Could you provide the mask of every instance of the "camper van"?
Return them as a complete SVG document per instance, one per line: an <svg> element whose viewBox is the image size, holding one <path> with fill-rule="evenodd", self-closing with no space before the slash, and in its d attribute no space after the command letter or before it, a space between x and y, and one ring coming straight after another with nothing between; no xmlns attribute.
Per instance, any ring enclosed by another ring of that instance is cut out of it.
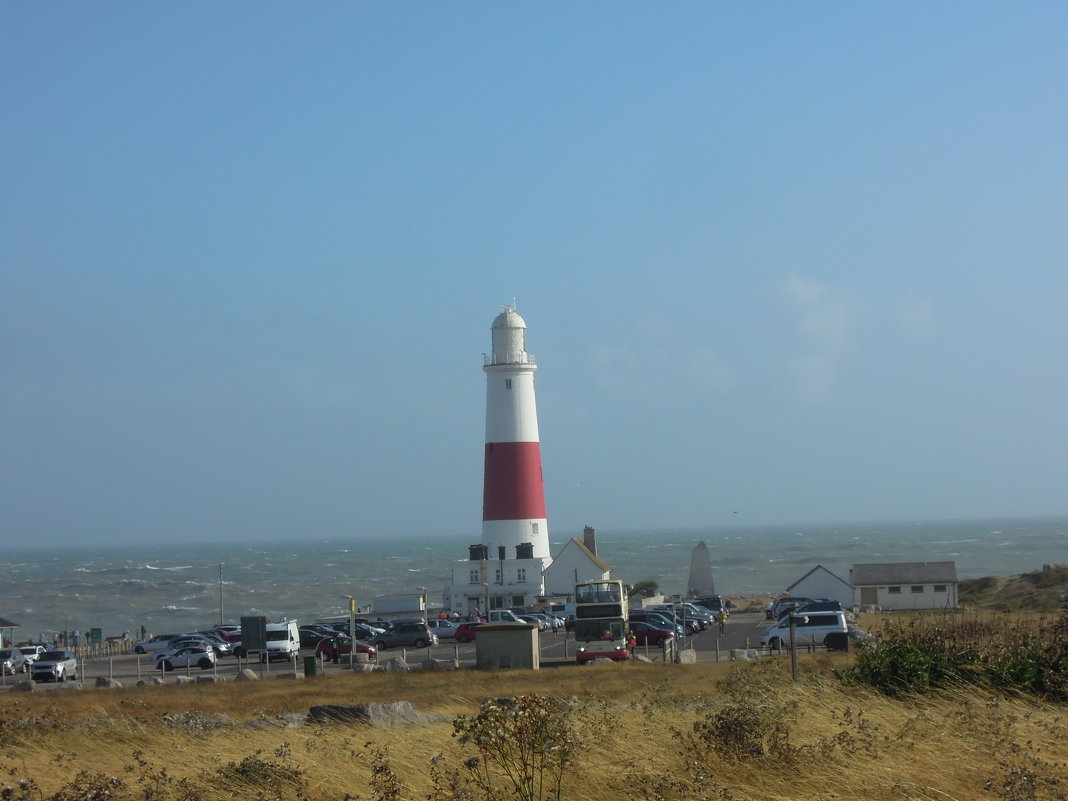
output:
<svg viewBox="0 0 1068 801"><path fill-rule="evenodd" d="M265 649L262 653L259 649L235 649L235 655L250 657L258 655L261 661L265 659L272 660L290 660L299 654L300 642L298 624L295 619L278 623L267 623Z"/></svg>

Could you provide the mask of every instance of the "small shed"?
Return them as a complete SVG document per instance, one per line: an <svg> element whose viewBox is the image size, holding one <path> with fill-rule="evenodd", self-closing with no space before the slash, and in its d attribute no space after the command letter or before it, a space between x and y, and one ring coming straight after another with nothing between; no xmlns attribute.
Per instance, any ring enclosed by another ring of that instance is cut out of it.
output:
<svg viewBox="0 0 1068 801"><path fill-rule="evenodd" d="M15 642L14 633L14 629L18 628L20 625L5 618L0 617L0 643L7 644L12 644Z"/></svg>
<svg viewBox="0 0 1068 801"><path fill-rule="evenodd" d="M854 586L819 564L811 570L787 588L788 595L794 597L823 598L839 601L846 609L854 605Z"/></svg>
<svg viewBox="0 0 1068 801"><path fill-rule="evenodd" d="M538 630L536 625L524 623L481 624L477 629L476 646L476 667L480 669L540 669L540 654Z"/></svg>
<svg viewBox="0 0 1068 801"><path fill-rule="evenodd" d="M863 607L872 606L887 610L937 609L956 608L958 599L955 561L942 562L877 563L854 564L850 572L851 581L855 589L855 602Z"/></svg>

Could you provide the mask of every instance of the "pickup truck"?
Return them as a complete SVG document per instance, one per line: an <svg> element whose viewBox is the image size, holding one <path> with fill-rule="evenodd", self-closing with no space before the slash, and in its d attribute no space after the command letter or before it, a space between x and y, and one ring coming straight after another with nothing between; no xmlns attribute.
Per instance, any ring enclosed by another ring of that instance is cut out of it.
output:
<svg viewBox="0 0 1068 801"><path fill-rule="evenodd" d="M31 666L31 678L36 681L64 681L68 679L77 680L77 660L72 652L61 650L52 650L41 654Z"/></svg>

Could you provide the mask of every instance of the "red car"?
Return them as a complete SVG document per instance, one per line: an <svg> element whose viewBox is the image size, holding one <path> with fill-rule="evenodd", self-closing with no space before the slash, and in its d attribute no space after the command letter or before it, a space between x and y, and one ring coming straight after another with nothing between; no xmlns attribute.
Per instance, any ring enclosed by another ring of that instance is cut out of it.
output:
<svg viewBox="0 0 1068 801"><path fill-rule="evenodd" d="M636 644L641 645L649 645L660 646L666 639L670 639L673 635L671 630L658 627L644 621L630 620L628 626L635 636Z"/></svg>
<svg viewBox="0 0 1068 801"><path fill-rule="evenodd" d="M315 654L325 661L334 661L353 652L353 642L351 638L343 637L322 639L316 647ZM374 660L378 657L375 647L356 641L355 646L355 653L361 653L366 654L369 660Z"/></svg>
<svg viewBox="0 0 1068 801"><path fill-rule="evenodd" d="M460 624L457 628L455 635L455 641L459 643L466 643L476 639L476 628L484 624L475 622L466 622Z"/></svg>

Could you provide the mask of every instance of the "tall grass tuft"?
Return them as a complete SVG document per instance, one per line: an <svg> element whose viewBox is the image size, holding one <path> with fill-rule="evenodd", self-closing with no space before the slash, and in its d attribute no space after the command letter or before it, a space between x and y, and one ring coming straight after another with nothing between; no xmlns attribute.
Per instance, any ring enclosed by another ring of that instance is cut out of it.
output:
<svg viewBox="0 0 1068 801"><path fill-rule="evenodd" d="M902 625L892 621L883 628L877 640L860 643L854 665L841 673L842 678L871 686L889 695L923 693L960 683L991 686L1005 691L1022 692L1042 699L1061 702L1068 700L1068 613L1054 617L1027 618L1005 615L979 618L941 617L914 617Z"/></svg>

